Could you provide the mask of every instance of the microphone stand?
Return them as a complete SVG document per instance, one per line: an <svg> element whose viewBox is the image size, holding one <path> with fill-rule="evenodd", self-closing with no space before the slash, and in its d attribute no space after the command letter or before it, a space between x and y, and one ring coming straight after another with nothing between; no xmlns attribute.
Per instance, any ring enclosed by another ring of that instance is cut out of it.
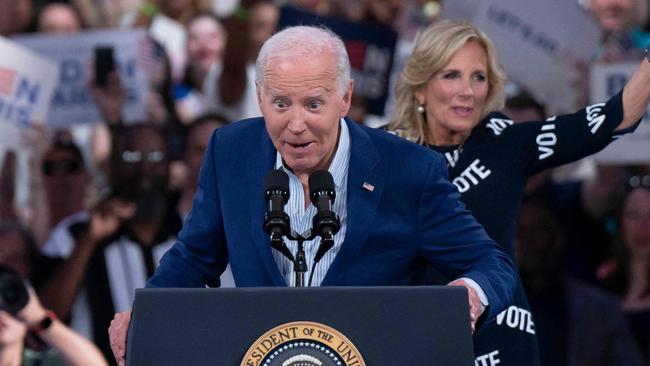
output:
<svg viewBox="0 0 650 366"><path fill-rule="evenodd" d="M294 267L294 271L296 276L296 280L295 287L305 287L304 274L308 271L308 267L305 254L304 247L304 242L314 239L316 235L312 232L309 233L311 234L307 237L300 235L293 231L292 231L290 236L288 236L288 239L293 240L297 242L297 250L296 254L295 259L293 259ZM291 260L293 258L288 258Z"/></svg>
<svg viewBox="0 0 650 366"><path fill-rule="evenodd" d="M312 229L307 237L301 235L292 230L286 238L297 242L297 249L295 258L284 242L282 242L282 235L272 236L271 243L273 248L279 251L294 264L294 270L296 277L295 287L305 287L304 277L308 270L308 266L304 249L304 242L312 240L318 236ZM321 244L314 260L314 267L317 264L325 252L331 248L334 245L333 236L321 236ZM312 286L311 285L313 274L313 268L307 286L308 287Z"/></svg>
<svg viewBox="0 0 650 366"><path fill-rule="evenodd" d="M313 260L313 267L310 273L309 280L307 287L311 287L313 277L316 267L318 263L322 258L326 252L334 246L334 242L333 235L321 235L321 241L318 249Z"/></svg>

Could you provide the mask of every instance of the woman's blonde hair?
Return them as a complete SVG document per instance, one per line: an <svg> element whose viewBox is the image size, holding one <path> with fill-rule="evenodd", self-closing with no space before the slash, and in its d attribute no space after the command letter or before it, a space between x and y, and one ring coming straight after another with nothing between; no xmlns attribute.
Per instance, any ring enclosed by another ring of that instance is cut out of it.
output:
<svg viewBox="0 0 650 366"><path fill-rule="evenodd" d="M397 131L400 135L420 144L429 143L428 130L424 114L417 111L419 104L414 95L415 91L425 88L427 83L443 68L450 62L456 52L464 46L468 41L474 41L481 45L486 53L487 61L488 94L481 115L481 119L491 111L502 109L504 102L504 91L505 75L498 65L496 57L496 51L490 39L480 30L468 22L444 20L437 23L423 30L417 37L413 52L407 60L396 84L396 111L388 128Z"/></svg>

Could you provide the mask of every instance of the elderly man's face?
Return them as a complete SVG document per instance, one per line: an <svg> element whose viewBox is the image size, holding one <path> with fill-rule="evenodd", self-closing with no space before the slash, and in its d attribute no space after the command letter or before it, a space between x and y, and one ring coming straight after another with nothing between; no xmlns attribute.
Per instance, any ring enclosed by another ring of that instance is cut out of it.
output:
<svg viewBox="0 0 650 366"><path fill-rule="evenodd" d="M339 89L337 79L336 57L331 53L325 53L316 57L298 60L270 59L264 70L264 86L257 91L259 105L266 122L266 127L275 147L280 153L285 162L297 176L309 175L316 170L328 168L337 146L339 129L339 120L346 115L350 106L352 82L343 94Z"/></svg>

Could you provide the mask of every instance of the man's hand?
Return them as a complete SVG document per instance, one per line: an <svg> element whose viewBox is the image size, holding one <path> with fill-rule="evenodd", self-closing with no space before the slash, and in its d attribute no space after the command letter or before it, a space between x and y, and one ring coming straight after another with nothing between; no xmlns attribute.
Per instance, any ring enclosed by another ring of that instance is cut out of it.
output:
<svg viewBox="0 0 650 366"><path fill-rule="evenodd" d="M479 297L475 289L460 278L448 284L450 286L461 286L467 288L468 292L469 304L470 315L471 325L472 332L474 332L476 323L479 317L480 317L484 310Z"/></svg>
<svg viewBox="0 0 650 366"><path fill-rule="evenodd" d="M125 366L126 343L127 333L131 317L131 310L119 313L116 313L112 321L108 330L111 349L116 360L119 366Z"/></svg>
<svg viewBox="0 0 650 366"><path fill-rule="evenodd" d="M91 217L87 234L92 241L95 242L115 233L123 222L132 218L135 213L136 207L134 203L125 201L121 199L113 197L99 203L96 207L91 210Z"/></svg>

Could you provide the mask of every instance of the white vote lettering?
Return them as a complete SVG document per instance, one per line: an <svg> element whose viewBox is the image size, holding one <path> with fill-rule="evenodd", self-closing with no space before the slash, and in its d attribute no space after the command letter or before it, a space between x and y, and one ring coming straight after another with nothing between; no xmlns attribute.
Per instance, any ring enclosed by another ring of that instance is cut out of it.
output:
<svg viewBox="0 0 650 366"><path fill-rule="evenodd" d="M496 350L486 354L482 355L476 358L475 361L475 366L494 366L500 363L501 363L500 359L497 357L500 351Z"/></svg>
<svg viewBox="0 0 650 366"><path fill-rule="evenodd" d="M557 135L553 132L545 132L540 134L536 138L536 142L538 146L539 156L539 160L542 160L554 154L554 149L552 148L557 142ZM555 123L546 124L541 127L541 131L553 131L555 128Z"/></svg>
<svg viewBox="0 0 650 366"><path fill-rule="evenodd" d="M480 164L480 159L475 159L459 176L453 179L452 183L459 189L460 193L464 193L473 185L478 185L480 181L488 177L492 172L484 166Z"/></svg>
<svg viewBox="0 0 650 366"><path fill-rule="evenodd" d="M505 320L505 325L513 329L517 329L521 331L524 331L530 334L535 334L534 326L534 322L531 315L530 311L515 306L512 306L498 314L496 319L497 325L503 325Z"/></svg>
<svg viewBox="0 0 650 366"><path fill-rule="evenodd" d="M457 149L455 150L452 151L454 152L447 152L445 153L445 157L448 163L448 164L451 168L455 167L455 165L459 158L459 150Z"/></svg>
<svg viewBox="0 0 650 366"><path fill-rule="evenodd" d="M498 136L499 135L509 126L513 124L513 121L508 119L493 118L492 117L486 125L486 127L492 130L493 130L494 134Z"/></svg>
<svg viewBox="0 0 650 366"><path fill-rule="evenodd" d="M603 108L605 105L605 103L598 103L586 107L586 118L588 122L588 126L591 127L591 133L595 134L605 120L605 116L603 112Z"/></svg>

